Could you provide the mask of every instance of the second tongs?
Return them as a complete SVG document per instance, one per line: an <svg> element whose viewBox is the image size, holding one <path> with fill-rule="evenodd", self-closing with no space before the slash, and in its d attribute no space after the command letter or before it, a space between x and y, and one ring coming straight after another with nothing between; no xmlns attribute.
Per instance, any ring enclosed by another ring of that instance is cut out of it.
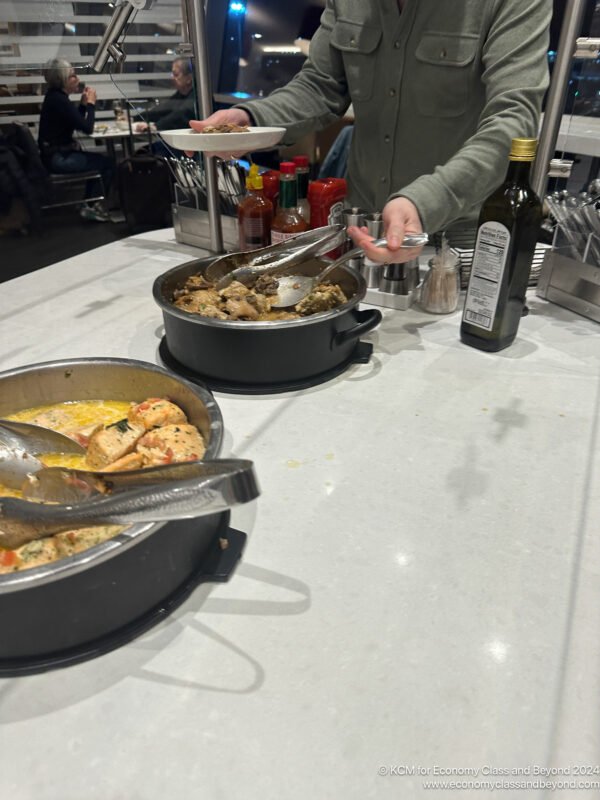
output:
<svg viewBox="0 0 600 800"><path fill-rule="evenodd" d="M25 499L10 497L0 498L0 547L15 549L30 541L73 528L107 524L128 524L192 518L220 512L255 499L260 492L252 461L237 459L217 459L174 464L126 472L103 473L57 467L45 468L29 477L23 488Z"/></svg>

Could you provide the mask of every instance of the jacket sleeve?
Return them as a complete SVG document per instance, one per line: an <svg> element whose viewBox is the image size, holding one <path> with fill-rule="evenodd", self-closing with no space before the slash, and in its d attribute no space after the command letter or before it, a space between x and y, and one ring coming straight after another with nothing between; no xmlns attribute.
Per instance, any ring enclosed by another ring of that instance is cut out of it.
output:
<svg viewBox="0 0 600 800"><path fill-rule="evenodd" d="M537 137L542 102L548 83L547 52L552 5L551 0L497 0L483 51L483 67L482 80L486 88L486 100L476 131L449 161L435 168L432 174L422 175L390 197L404 196L411 200L419 211L425 231L438 231L458 218L475 215L483 202L502 181L506 172L508 155L512 137Z"/></svg>
<svg viewBox="0 0 600 800"><path fill-rule="evenodd" d="M152 107L145 110L141 116L144 122L154 122L156 123L165 116L170 113L172 105L171 105L174 100L176 95L175 93Z"/></svg>
<svg viewBox="0 0 600 800"><path fill-rule="evenodd" d="M236 105L249 113L257 125L280 126L287 128L282 144L292 143L307 133L324 128L343 114L350 104L350 99L341 54L330 45L331 32L336 20L333 0L328 0L320 21L320 26L312 38L308 57L299 73L285 86L274 91L267 98Z"/></svg>
<svg viewBox="0 0 600 800"><path fill-rule="evenodd" d="M92 104L84 105L80 104L76 107L65 95L65 100L63 104L64 109L62 112L67 118L74 130L79 130L88 135L93 132L95 119L95 106Z"/></svg>
<svg viewBox="0 0 600 800"><path fill-rule="evenodd" d="M160 114L153 119L152 112L146 115L147 119L155 122L158 130L180 129L188 127L189 121L195 117L195 109L193 96L183 98L171 99ZM154 111L158 111L159 107Z"/></svg>

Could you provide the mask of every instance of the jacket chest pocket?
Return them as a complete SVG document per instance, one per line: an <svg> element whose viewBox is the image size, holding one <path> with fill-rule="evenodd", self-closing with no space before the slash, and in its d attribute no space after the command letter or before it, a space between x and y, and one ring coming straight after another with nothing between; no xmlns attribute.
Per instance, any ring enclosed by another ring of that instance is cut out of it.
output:
<svg viewBox="0 0 600 800"><path fill-rule="evenodd" d="M439 117L456 117L464 114L468 106L474 78L471 67L477 52L479 38L475 35L462 35L443 33L427 32L422 36L415 53L417 67L414 79L418 86L417 103L419 112L424 116Z"/></svg>
<svg viewBox="0 0 600 800"><path fill-rule="evenodd" d="M369 100L373 93L377 53L382 36L382 31L377 28L359 23L338 19L332 29L330 42L332 46L341 52L350 96L353 103Z"/></svg>

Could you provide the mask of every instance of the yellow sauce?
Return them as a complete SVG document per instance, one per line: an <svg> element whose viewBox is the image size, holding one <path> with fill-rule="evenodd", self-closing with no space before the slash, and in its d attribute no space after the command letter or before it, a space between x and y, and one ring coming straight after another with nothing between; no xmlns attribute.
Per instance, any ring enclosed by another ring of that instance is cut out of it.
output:
<svg viewBox="0 0 600 800"><path fill-rule="evenodd" d="M5 419L42 425L60 433L71 435L76 431L98 424L111 424L127 417L130 406L129 402L117 401L91 400L93 401L75 401L32 407L6 416ZM79 469L91 469L86 460L85 454L48 453L37 456L45 466ZM0 483L0 496L22 497L22 493Z"/></svg>
<svg viewBox="0 0 600 800"><path fill-rule="evenodd" d="M130 402L120 401L91 400L93 401L75 401L34 407L20 411L6 417L7 419L23 422L33 422L43 415L54 416L55 422L46 426L66 435L71 431L95 424L110 424L127 417L130 406ZM42 424L40 421L35 424Z"/></svg>
<svg viewBox="0 0 600 800"><path fill-rule="evenodd" d="M90 429L99 424L107 425L126 418L131 404L124 401L91 400L67 402L28 408L4 417L10 420L38 424L77 439L75 434ZM23 569L45 563L88 548L123 531L123 526L95 526L97 527L77 530L35 541L12 552L0 547L0 573ZM79 469L90 469L85 454L46 453L37 456L44 465L50 467L56 466ZM22 497L22 491L12 489L0 483L0 496Z"/></svg>

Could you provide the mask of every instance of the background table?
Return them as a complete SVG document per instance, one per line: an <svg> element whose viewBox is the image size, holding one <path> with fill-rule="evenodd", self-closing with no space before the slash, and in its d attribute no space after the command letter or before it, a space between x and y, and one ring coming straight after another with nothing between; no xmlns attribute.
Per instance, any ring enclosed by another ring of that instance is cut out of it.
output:
<svg viewBox="0 0 600 800"><path fill-rule="evenodd" d="M148 142L148 132L137 132L126 130L122 130L115 127L110 127L106 130L95 130L89 137L98 142L105 142L108 154L112 159L116 161L117 157L115 145L120 144L123 151L124 157L131 157L134 153L134 141L140 143L144 141ZM151 138L156 138L156 132L151 132Z"/></svg>
<svg viewBox="0 0 600 800"><path fill-rule="evenodd" d="M459 344L459 313L445 317L385 309L382 325L368 336L375 349L370 364L354 366L335 380L306 391L266 396L216 395L227 429L223 454L253 459L264 492L258 501L233 513L233 524L250 535L242 561L228 584L201 588L168 620L130 645L86 664L39 676L0 681L0 796L14 800L158 800L169 798L327 800L514 797L596 798L598 791L426 790L423 780L533 780L535 776L485 775L480 770L570 768L570 780L600 780L600 776L573 776L573 765L597 765L600 749L600 585L599 488L600 353L598 325L532 296L515 345L498 355L485 354ZM0 351L4 368L50 359L102 355L156 361L163 321L150 293L156 275L202 252L176 243L169 229L123 240L2 285L0 301ZM435 771L479 769L478 776L439 776Z"/></svg>

